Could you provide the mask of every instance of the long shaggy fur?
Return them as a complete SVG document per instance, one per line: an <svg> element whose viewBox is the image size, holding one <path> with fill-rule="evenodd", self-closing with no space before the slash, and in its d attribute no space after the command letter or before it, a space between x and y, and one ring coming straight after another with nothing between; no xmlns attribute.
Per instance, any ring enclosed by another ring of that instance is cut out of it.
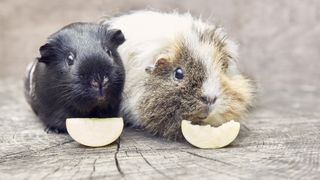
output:
<svg viewBox="0 0 320 180"><path fill-rule="evenodd" d="M119 53L123 61L126 71L126 83L124 89L121 111L127 122L140 127L154 134L172 139L181 139L180 125L182 119L186 119L196 123L208 123L216 126L233 119L238 120L245 114L252 103L255 90L252 81L240 73L237 67L238 52L237 45L228 38L222 28L194 18L189 14L165 13L150 11L140 11L124 15L107 20L103 23L110 23L112 28L120 28L126 37L126 42L119 47ZM206 108L203 101L203 97L216 97L216 101L209 108L209 113L205 114ZM177 68L182 68L185 75L184 79L178 82L174 80L174 73ZM153 67L151 71L145 71L149 67Z"/></svg>

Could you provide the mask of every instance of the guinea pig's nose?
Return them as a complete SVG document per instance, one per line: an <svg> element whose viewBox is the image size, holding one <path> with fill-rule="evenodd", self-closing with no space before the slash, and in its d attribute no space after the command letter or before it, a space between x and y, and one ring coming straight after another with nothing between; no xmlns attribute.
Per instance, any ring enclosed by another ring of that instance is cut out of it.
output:
<svg viewBox="0 0 320 180"><path fill-rule="evenodd" d="M216 96L212 97L206 96L202 96L201 99L202 102L208 105L211 105L215 103L217 99L217 97Z"/></svg>
<svg viewBox="0 0 320 180"><path fill-rule="evenodd" d="M91 82L90 83L93 88L98 89L100 88L100 83L99 82L95 80L91 80Z"/></svg>

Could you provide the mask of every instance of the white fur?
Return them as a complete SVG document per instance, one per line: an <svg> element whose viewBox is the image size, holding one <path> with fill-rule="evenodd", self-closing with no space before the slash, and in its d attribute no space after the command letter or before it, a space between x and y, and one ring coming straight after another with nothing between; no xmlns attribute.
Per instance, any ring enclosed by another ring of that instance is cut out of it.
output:
<svg viewBox="0 0 320 180"><path fill-rule="evenodd" d="M153 65L157 57L166 50L177 37L182 38L187 45L189 50L195 58L203 62L207 68L208 77L203 86L203 94L212 97L220 95L220 86L218 76L219 71L217 69L213 59L214 49L212 43L204 43L199 41L199 37L192 29L195 27L200 29L213 28L215 26L204 23L200 20L193 18L190 14L164 13L149 11L139 11L134 13L113 18L104 23L110 23L112 28L121 29L126 39L123 45L120 46L118 50L125 66L126 74L126 81L124 89L124 95L122 107L122 112L126 114L126 113L130 112L133 117L129 118L136 122L139 118L136 108L139 102L139 98L143 95L145 90L143 84L145 79L147 79L147 73L144 71L147 66ZM232 51L232 56L236 54L237 50L233 44L230 44L229 50ZM225 35L221 31L221 36Z"/></svg>
<svg viewBox="0 0 320 180"><path fill-rule="evenodd" d="M28 91L30 98L34 93L34 82L33 78L34 76L34 72L36 68L37 64L37 61L35 61L33 62L29 64L28 64L27 69L26 73L27 71L26 77L29 81L29 93Z"/></svg>

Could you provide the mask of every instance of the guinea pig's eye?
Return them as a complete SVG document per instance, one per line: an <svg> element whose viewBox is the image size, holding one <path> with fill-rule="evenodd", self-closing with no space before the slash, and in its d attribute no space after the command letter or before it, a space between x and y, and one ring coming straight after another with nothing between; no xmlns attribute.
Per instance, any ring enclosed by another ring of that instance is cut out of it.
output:
<svg viewBox="0 0 320 180"><path fill-rule="evenodd" d="M107 49L106 48L106 53L109 54L107 55L111 57L113 55L111 50Z"/></svg>
<svg viewBox="0 0 320 180"><path fill-rule="evenodd" d="M75 58L73 53L70 53L67 58L67 61L68 65L73 65L74 63L74 58Z"/></svg>
<svg viewBox="0 0 320 180"><path fill-rule="evenodd" d="M177 80L182 80L184 77L184 73L182 69L181 68L177 68L174 73L174 79Z"/></svg>

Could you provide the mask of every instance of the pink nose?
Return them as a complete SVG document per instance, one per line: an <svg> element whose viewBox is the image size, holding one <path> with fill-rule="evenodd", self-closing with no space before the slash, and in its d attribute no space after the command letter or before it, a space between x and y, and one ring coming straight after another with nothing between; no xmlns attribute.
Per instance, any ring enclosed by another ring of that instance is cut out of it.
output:
<svg viewBox="0 0 320 180"><path fill-rule="evenodd" d="M212 97L206 96L202 96L201 99L202 102L208 105L211 105L215 103L217 99L217 97L216 96Z"/></svg>

